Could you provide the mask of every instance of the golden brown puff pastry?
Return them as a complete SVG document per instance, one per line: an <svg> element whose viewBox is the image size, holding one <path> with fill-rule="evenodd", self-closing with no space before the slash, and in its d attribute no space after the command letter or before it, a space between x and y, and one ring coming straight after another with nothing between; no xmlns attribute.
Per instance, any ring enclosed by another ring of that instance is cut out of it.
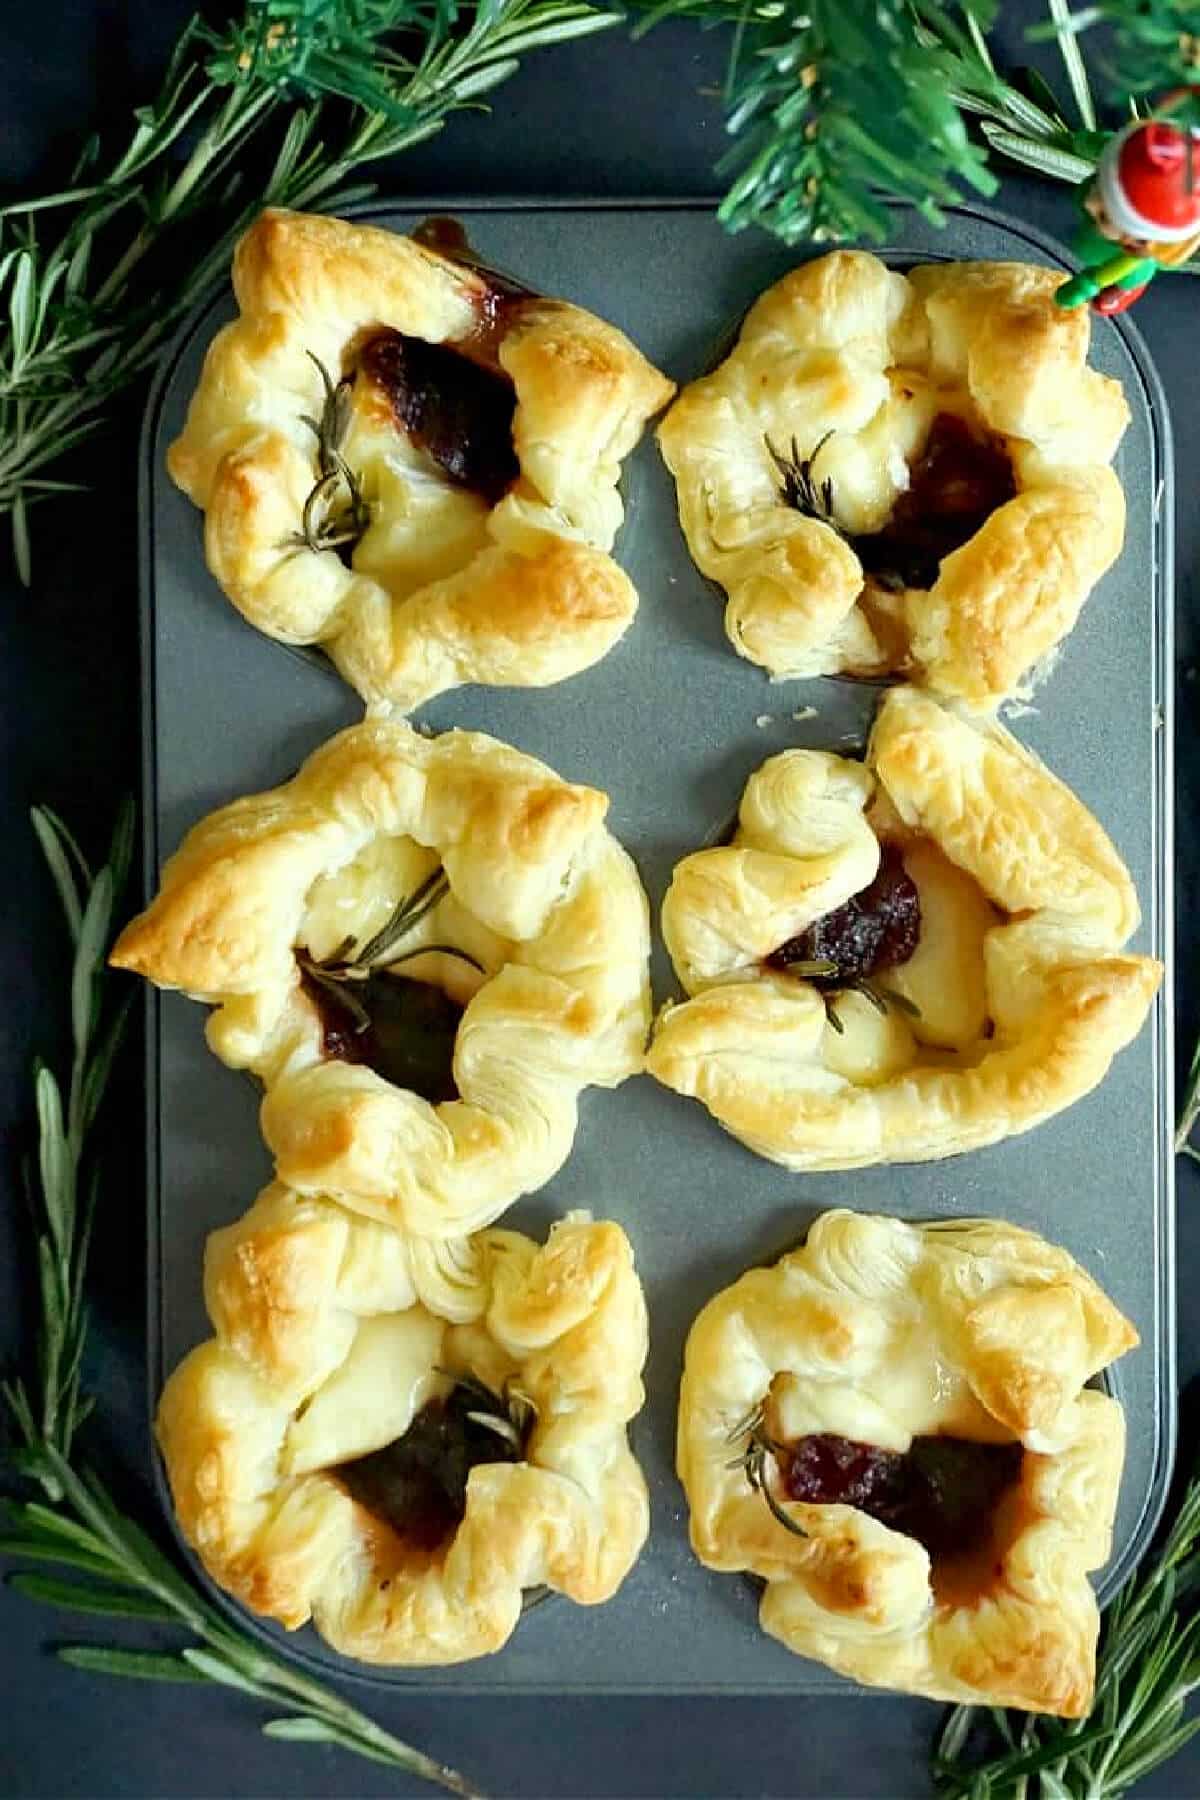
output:
<svg viewBox="0 0 1200 1800"><path fill-rule="evenodd" d="M647 1060L648 1071L677 1092L698 1098L725 1128L755 1151L792 1169L831 1169L950 1156L1029 1129L1090 1091L1143 1023L1163 970L1152 958L1119 953L1140 920L1133 884L1113 845L1085 807L999 724L965 716L913 688L897 688L881 702L864 763L816 751L792 749L770 759L747 782L733 843L690 855L677 867L663 904L662 931L688 1001L664 1009Z"/></svg>
<svg viewBox="0 0 1200 1800"><path fill-rule="evenodd" d="M1087 1573L1107 1561L1124 1452L1124 1418L1119 1404L1084 1383L1138 1341L1135 1330L1069 1255L1029 1232L998 1221L915 1225L835 1210L814 1223L804 1247L747 1274L706 1305L687 1342L678 1424L678 1471L689 1498L692 1546L707 1567L762 1576L761 1626L788 1647L863 1682L950 1700L1081 1716L1091 1705L1098 1613Z"/></svg>
<svg viewBox="0 0 1200 1800"><path fill-rule="evenodd" d="M684 391L659 428L659 442L676 480L681 521L695 563L727 591L726 632L738 653L780 677L892 671L976 706L992 705L1018 688L1024 673L1070 631L1088 593L1122 548L1125 512L1122 489L1108 464L1130 416L1119 383L1088 368L1089 320L1052 304L1062 273L1016 263L939 264L896 274L867 252L837 251L794 270L756 302L728 359Z"/></svg>
<svg viewBox="0 0 1200 1800"><path fill-rule="evenodd" d="M519 1620L523 1590L544 1585L585 1605L609 1600L635 1561L648 1532L647 1488L626 1441L626 1425L643 1404L641 1372L647 1349L646 1311L629 1243L618 1226L574 1213L554 1227L544 1248L516 1232L492 1230L458 1243L421 1244L317 1197L302 1197L276 1183L242 1220L208 1239L205 1294L217 1335L190 1353L165 1384L156 1428L181 1529L216 1581L251 1609L294 1629L310 1619L335 1649L370 1663L453 1664L503 1646Z"/></svg>
<svg viewBox="0 0 1200 1800"><path fill-rule="evenodd" d="M241 316L214 339L184 429L167 458L173 479L205 513L207 563L226 594L253 625L285 643L320 643L363 698L409 708L463 682L543 687L597 663L624 632L636 611L637 592L608 555L623 515L617 486L622 460L674 389L617 329L572 304L531 295L411 238L331 218L270 211L241 239L232 274ZM327 452L314 433L328 398L322 368L333 382L354 377ZM346 471L358 482L370 522L356 515ZM306 502L322 475L329 479L309 510L310 542L303 535Z"/></svg>
<svg viewBox="0 0 1200 1800"><path fill-rule="evenodd" d="M206 1030L210 1046L225 1063L251 1070L266 1086L261 1123L281 1179L303 1192L328 1192L361 1211L420 1236L452 1237L491 1221L520 1194L543 1185L570 1153L582 1088L614 1085L639 1068L650 1016L648 908L633 862L603 825L607 796L567 782L536 760L480 733L454 731L429 739L400 720L374 719L346 730L318 749L283 787L235 801L196 825L164 868L160 894L120 937L112 961L215 1006Z"/></svg>

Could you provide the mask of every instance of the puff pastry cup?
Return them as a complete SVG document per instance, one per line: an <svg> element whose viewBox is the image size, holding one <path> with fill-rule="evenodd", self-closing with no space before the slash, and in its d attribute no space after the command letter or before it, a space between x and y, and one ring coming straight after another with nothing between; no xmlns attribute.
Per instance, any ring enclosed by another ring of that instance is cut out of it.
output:
<svg viewBox="0 0 1200 1800"><path fill-rule="evenodd" d="M662 932L688 1001L663 1009L646 1063L651 1074L676 1092L697 1098L725 1128L756 1152L797 1171L944 1158L1028 1130L1090 1091L1142 1025L1163 973L1158 961L1120 951L1140 922L1136 893L1116 849L1082 803L995 721L968 717L914 688L896 688L881 703L863 763L812 750L791 749L768 760L747 782L733 843L687 856L677 867L662 907Z"/></svg>
<svg viewBox="0 0 1200 1800"><path fill-rule="evenodd" d="M629 1243L618 1226L574 1214L554 1226L544 1247L513 1231L492 1230L458 1244L421 1244L318 1197L302 1197L277 1184L264 1191L246 1217L208 1239L205 1296L217 1335L188 1354L165 1385L155 1426L181 1529L216 1582L250 1608L293 1629L309 1621L340 1652L372 1663L422 1665L455 1663L499 1650L519 1622L523 1590L544 1586L587 1606L610 1599L636 1560L649 1528L647 1488L626 1440L626 1426L643 1404L641 1372L647 1349L646 1311Z"/></svg>
<svg viewBox="0 0 1200 1800"><path fill-rule="evenodd" d="M779 677L893 672L982 708L1017 690L1026 671L1070 631L1090 590L1121 550L1125 513L1122 489L1109 463L1130 415L1119 383L1087 367L1090 325L1084 308L1066 312L1052 303L1061 272L1008 263L949 263L894 272L867 252L838 251L796 269L761 296L749 312L734 350L715 371L686 388L659 428L659 445L676 480L680 518L694 561L728 593L725 628L736 651Z"/></svg>
<svg viewBox="0 0 1200 1800"><path fill-rule="evenodd" d="M328 1192L360 1211L417 1235L455 1236L489 1222L519 1195L543 1185L567 1157L576 1131L578 1094L587 1085L614 1086L639 1067L650 1018L648 908L634 864L604 826L606 795L565 781L537 760L479 733L458 730L427 738L402 721L378 718L347 729L318 749L283 787L234 801L196 825L164 868L160 893L120 936L112 961L211 1004L207 1042L224 1063L252 1071L265 1086L261 1125L281 1179L302 1192Z"/></svg>
<svg viewBox="0 0 1200 1800"><path fill-rule="evenodd" d="M636 612L637 592L608 554L623 516L617 486L622 460L674 389L615 327L565 301L542 298L409 237L325 217L268 210L240 241L232 269L240 316L214 339L181 436L167 456L172 478L204 512L207 565L228 597L253 625L285 643L320 644L363 698L410 708L462 682L542 687L597 663L621 636ZM315 431L327 403L334 408L323 448ZM321 373L348 386L334 404ZM326 484L306 512L315 484Z"/></svg>
<svg viewBox="0 0 1200 1800"><path fill-rule="evenodd" d="M814 1223L804 1247L744 1276L705 1306L687 1342L678 1424L678 1470L690 1503L692 1547L708 1567L762 1577L761 1625L788 1647L857 1680L941 1699L1082 1716L1092 1698L1099 1611L1086 1574L1107 1561L1124 1452L1124 1416L1118 1402L1084 1383L1138 1341L1135 1330L1069 1255L1032 1233L998 1221L913 1225L835 1210Z"/></svg>

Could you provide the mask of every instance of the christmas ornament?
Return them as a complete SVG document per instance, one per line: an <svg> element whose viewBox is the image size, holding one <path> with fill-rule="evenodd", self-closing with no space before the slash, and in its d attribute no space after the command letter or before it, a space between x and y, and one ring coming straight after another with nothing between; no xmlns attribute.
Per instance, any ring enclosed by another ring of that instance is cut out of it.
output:
<svg viewBox="0 0 1200 1800"><path fill-rule="evenodd" d="M1135 122L1112 139L1103 150L1094 175L1078 191L1085 220L1072 243L1083 269L1057 289L1056 304L1067 309L1090 303L1095 311L1108 316L1126 311L1161 267L1183 264L1200 245L1200 129L1175 123L1163 114L1200 91L1200 87L1178 88L1161 103L1154 118Z"/></svg>

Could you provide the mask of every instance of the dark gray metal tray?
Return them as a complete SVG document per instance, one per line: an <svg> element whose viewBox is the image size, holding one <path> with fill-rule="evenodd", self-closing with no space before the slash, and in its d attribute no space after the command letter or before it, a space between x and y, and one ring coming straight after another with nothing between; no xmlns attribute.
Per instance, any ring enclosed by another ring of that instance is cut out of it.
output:
<svg viewBox="0 0 1200 1800"><path fill-rule="evenodd" d="M586 1093L574 1153L559 1177L506 1220L537 1232L570 1206L617 1218L632 1236L651 1309L648 1403L633 1436L653 1494L653 1536L616 1600L589 1612L559 1600L533 1610L499 1656L457 1670L370 1674L366 1679L465 1691L827 1692L846 1686L819 1666L797 1659L759 1632L752 1584L703 1571L688 1550L684 1499L673 1472L675 1403L684 1337L700 1305L747 1266L794 1242L816 1213L838 1204L918 1218L996 1214L1042 1231L1081 1258L1140 1329L1143 1345L1113 1371L1112 1386L1128 1412L1129 1446L1112 1561L1099 1586L1107 1593L1133 1568L1157 1520L1173 1458L1175 1410L1170 973L1149 1024L1094 1095L1029 1135L950 1163L795 1177L755 1157L721 1132L701 1108L640 1077L613 1093ZM671 482L649 434L625 470L626 523L615 552L641 591L641 612L625 640L595 669L547 691L459 689L422 709L425 725L483 728L612 795L611 825L638 862L655 915L675 862L730 820L746 777L766 756L792 743L846 751L863 743L876 696L869 686L832 680L772 684L725 643L719 598L691 564L676 521ZM203 565L200 517L165 477L164 451L180 428L206 345L233 309L226 294L192 318L168 356L147 410L142 462L146 888L189 825L219 803L288 778L307 752L362 711L327 665L261 638L226 603ZM1098 322L1092 360L1122 380L1134 415L1116 463L1130 504L1125 552L1090 600L1051 677L1015 728L1100 817L1131 867L1145 914L1137 946L1171 960L1171 449L1165 403L1148 355L1131 326ZM758 234L727 238L705 205L576 203L438 206L462 218L482 255L544 291L563 294L621 324L651 359L682 383L705 369L752 299L800 258ZM206 1052L200 1009L180 996L148 996L148 1150L151 1405L167 1371L208 1333L199 1276L206 1233L242 1213L271 1171L258 1134L256 1089ZM944 233L897 209L894 255L1062 261L1052 240L982 209L958 208ZM286 1638L268 1633L309 1663L350 1670L309 1631ZM429 209L374 206L358 215L406 231ZM673 992L670 966L655 943L655 997Z"/></svg>

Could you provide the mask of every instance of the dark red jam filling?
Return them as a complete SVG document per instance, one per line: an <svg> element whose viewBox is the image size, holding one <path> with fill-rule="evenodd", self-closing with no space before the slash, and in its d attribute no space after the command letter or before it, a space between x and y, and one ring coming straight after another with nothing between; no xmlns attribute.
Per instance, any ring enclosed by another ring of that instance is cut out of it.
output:
<svg viewBox="0 0 1200 1800"><path fill-rule="evenodd" d="M440 216L427 219L413 232L413 239L441 256L470 270L482 284L475 303L476 326L468 336L455 342L455 349L462 355L497 370L499 344L520 310L530 302L539 298L535 291L508 275L495 270L474 250L461 223L453 218Z"/></svg>
<svg viewBox="0 0 1200 1800"><path fill-rule="evenodd" d="M966 421L954 414L938 413L920 457L911 465L909 488L899 497L888 522L879 532L849 538L866 574L880 587L890 591L911 588L929 590L936 582L941 561L971 539L993 512L1017 493L1010 460L1000 446L977 435Z"/></svg>
<svg viewBox="0 0 1200 1800"><path fill-rule="evenodd" d="M776 1450L782 1489L791 1500L820 1504L845 1503L865 1512L883 1524L920 1542L933 1557L981 1550L990 1540L996 1507L1021 1476L1022 1445L985 1443L935 1435L914 1437L908 1453L892 1452L832 1434L813 1434Z"/></svg>
<svg viewBox="0 0 1200 1800"><path fill-rule="evenodd" d="M818 961L833 963L837 973L804 977L820 990L830 990L866 979L905 962L915 953L920 933L921 915L918 891L904 867L902 853L897 845L883 843L878 873L868 887L769 954L764 960L767 967L785 972L796 964Z"/></svg>
<svg viewBox="0 0 1200 1800"><path fill-rule="evenodd" d="M390 1445L339 1465L329 1471L358 1504L415 1548L430 1551L438 1549L452 1536L465 1515L468 1477L472 1468L483 1463L520 1462L523 1449L467 1415L481 1409L480 1393L460 1385L447 1398L431 1400L417 1413L407 1431Z"/></svg>
<svg viewBox="0 0 1200 1800"><path fill-rule="evenodd" d="M464 355L454 346L430 343L389 329L372 336L359 352L359 366L389 399L397 425L434 461L452 483L476 493L494 506L518 478L519 467L511 436L516 391L506 377Z"/></svg>
<svg viewBox="0 0 1200 1800"><path fill-rule="evenodd" d="M452 1070L455 1039L464 1008L438 987L381 968L363 980L333 982L316 978L301 964L301 979L304 992L319 1013L323 1032L323 1054L326 1059L366 1065L394 1085L414 1092L433 1104L458 1096Z"/></svg>

